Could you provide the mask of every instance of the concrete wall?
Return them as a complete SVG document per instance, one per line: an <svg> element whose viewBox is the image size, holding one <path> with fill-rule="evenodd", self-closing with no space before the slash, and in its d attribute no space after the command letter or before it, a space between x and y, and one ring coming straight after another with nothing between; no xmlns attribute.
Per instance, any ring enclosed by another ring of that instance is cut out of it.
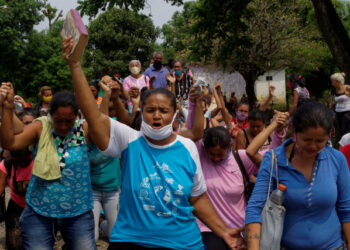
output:
<svg viewBox="0 0 350 250"><path fill-rule="evenodd" d="M271 85L276 87L274 94L273 102L277 104L286 104L286 97L285 70L281 70L277 71L273 70L266 73L264 75L259 77L255 83L255 91L257 98L259 102L263 102L268 97L269 91L269 86ZM268 76L272 77L272 81L268 81L267 78Z"/></svg>
<svg viewBox="0 0 350 250"><path fill-rule="evenodd" d="M207 66L189 65L192 71L195 79L200 79L208 83L212 86L217 82L221 82L224 94L228 97L230 96L231 92L235 92L237 97L240 98L245 92L245 81L241 74L237 72L231 73L224 72L216 67L211 65ZM272 101L276 104L286 104L285 74L285 70L281 70L279 71L271 71L262 76L260 76L256 82L255 91L259 102L263 102L267 98L268 94L269 84L270 84L276 87L274 100ZM272 81L266 81L266 76L272 76Z"/></svg>

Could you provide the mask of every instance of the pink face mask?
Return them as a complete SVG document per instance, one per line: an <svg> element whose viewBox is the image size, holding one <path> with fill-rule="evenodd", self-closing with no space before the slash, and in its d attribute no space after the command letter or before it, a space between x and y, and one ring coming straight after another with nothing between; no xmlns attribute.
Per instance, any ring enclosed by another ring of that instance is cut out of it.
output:
<svg viewBox="0 0 350 250"><path fill-rule="evenodd" d="M245 121L248 117L248 114L240 111L237 111L236 114L237 119L241 121Z"/></svg>

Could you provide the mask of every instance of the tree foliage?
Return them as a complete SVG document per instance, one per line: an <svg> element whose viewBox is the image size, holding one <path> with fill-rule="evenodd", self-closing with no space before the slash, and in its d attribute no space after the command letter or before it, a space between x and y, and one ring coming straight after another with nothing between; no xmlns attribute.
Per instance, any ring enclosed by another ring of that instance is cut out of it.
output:
<svg viewBox="0 0 350 250"><path fill-rule="evenodd" d="M140 60L142 64L148 62L150 54L152 54L154 45L159 32L154 26L152 20L144 15L138 14L134 12L123 9L111 9L99 15L98 18L91 22L89 29L90 36L86 54L86 63L92 70L94 77L99 77L101 73L107 74L111 74L113 70L118 69L125 73L128 73L128 65L130 60L135 59Z"/></svg>
<svg viewBox="0 0 350 250"><path fill-rule="evenodd" d="M16 92L21 95L34 101L41 86L48 85L52 87L54 91L65 89L71 89L71 75L66 63L61 55L62 51L60 31L63 25L63 21L52 22L51 30L36 31L33 27L45 18L41 10L49 10L51 21L55 16L57 10L50 6L45 5L45 1L26 0L16 1L4 1L0 0L0 6L7 5L7 9L0 9L0 34L1 38L0 43L0 52L1 56L0 65L0 73L2 81L9 81L13 82Z"/></svg>
<svg viewBox="0 0 350 250"><path fill-rule="evenodd" d="M128 10L132 10L135 12L137 12L143 9L148 4L147 0L93 0L95 1L87 0L78 0L78 8L76 9L80 10L81 14L83 15L85 14L91 17L95 17L98 13L100 10L104 11L107 9L109 10L115 7L122 8ZM164 0L168 3L170 3L173 5L179 5L183 4L183 0Z"/></svg>
<svg viewBox="0 0 350 250"><path fill-rule="evenodd" d="M28 97L36 97L40 87L46 85L50 86L55 91L66 89L68 90L72 90L72 83L70 70L61 55L62 53L62 39L60 35L60 32L63 26L63 19L53 24L50 30L44 30L40 32L33 30L28 40L25 52L25 57L22 62L23 64L21 80L20 84L16 83L15 88L27 96Z"/></svg>
<svg viewBox="0 0 350 250"><path fill-rule="evenodd" d="M3 80L13 80L18 78L21 73L22 61L25 56L26 41L29 37L33 29L34 25L38 24L43 18L40 11L44 4L42 1L32 0L10 1L0 0L0 6L7 6L7 8L0 8L0 56L1 60L0 65L0 74Z"/></svg>
<svg viewBox="0 0 350 250"><path fill-rule="evenodd" d="M316 15L320 30L332 53L338 66L342 71L346 73L347 83L350 79L350 64L349 60L350 54L350 39L346 30L331 0L326 0L322 1L312 0L315 10Z"/></svg>
<svg viewBox="0 0 350 250"><path fill-rule="evenodd" d="M191 24L193 24L193 10L196 3L194 2L186 2L182 12L176 11L173 15L171 20L167 23L162 25L161 32L161 36L163 40L161 44L161 48L163 51L165 58L170 57L175 57L175 56L179 59L186 59L186 60L190 58L190 50L191 42L193 41Z"/></svg>
<svg viewBox="0 0 350 250"><path fill-rule="evenodd" d="M220 8L220 2L208 0L199 0L192 4L186 3L183 12L174 14L172 20L162 27L165 48L170 51L175 49L177 58L187 54L191 60L197 62L206 62L218 64L224 69L231 72L237 70L242 74L246 81L246 91L252 104L255 100L254 84L257 77L272 69L286 68L311 75L311 72L317 72L324 76L326 69L333 68L334 61L318 29L316 19L311 2L304 0L291 0L285 1L277 0L225 1L224 8Z"/></svg>

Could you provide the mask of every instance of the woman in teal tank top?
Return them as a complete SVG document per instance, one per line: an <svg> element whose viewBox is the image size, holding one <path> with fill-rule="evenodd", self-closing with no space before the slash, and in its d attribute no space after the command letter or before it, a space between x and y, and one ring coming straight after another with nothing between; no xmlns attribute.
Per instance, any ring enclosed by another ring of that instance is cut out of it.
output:
<svg viewBox="0 0 350 250"><path fill-rule="evenodd" d="M26 206L20 218L20 223L24 249L52 249L56 238L56 233L59 229L68 249L96 249L94 237L94 223L92 210L93 206L92 193L90 178L90 166L85 139L86 132L81 121L77 120L78 108L75 97L72 93L65 91L55 94L50 104L49 116L36 120L21 133L14 135L12 118L13 110L13 89L11 84L5 82L0 89L0 94L4 97L2 122L0 130L1 140L3 147L9 150L19 150L34 144L35 157L32 177L26 195Z"/></svg>

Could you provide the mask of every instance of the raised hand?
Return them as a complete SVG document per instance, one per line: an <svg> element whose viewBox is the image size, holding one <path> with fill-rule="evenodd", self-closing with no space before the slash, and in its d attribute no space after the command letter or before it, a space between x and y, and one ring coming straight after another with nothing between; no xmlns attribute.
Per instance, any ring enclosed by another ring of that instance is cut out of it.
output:
<svg viewBox="0 0 350 250"><path fill-rule="evenodd" d="M275 86L271 85L269 88L269 96L273 97L274 96L274 92L276 88Z"/></svg>
<svg viewBox="0 0 350 250"><path fill-rule="evenodd" d="M4 82L1 84L0 91L0 102L3 106L5 108L14 108L14 90L11 82Z"/></svg>
<svg viewBox="0 0 350 250"><path fill-rule="evenodd" d="M175 84L176 78L174 77L169 73L167 73L166 76L166 81L167 79L170 83Z"/></svg>
<svg viewBox="0 0 350 250"><path fill-rule="evenodd" d="M101 80L98 84L101 88L103 91L103 93L105 93L110 96L112 91L110 87L106 86L108 85L106 84L102 81Z"/></svg>
<svg viewBox="0 0 350 250"><path fill-rule="evenodd" d="M140 91L137 87L134 91L131 91L130 92L130 99L133 105L133 107L137 107L137 109L140 105ZM131 89L135 87L133 87L130 89L133 90Z"/></svg>
<svg viewBox="0 0 350 250"><path fill-rule="evenodd" d="M140 96L140 89L137 87L131 87L129 92L130 98L136 98L139 94Z"/></svg>
<svg viewBox="0 0 350 250"><path fill-rule="evenodd" d="M217 93L217 94L221 94L222 84L220 82L216 82L218 83L215 83L214 87L214 91L218 92Z"/></svg>
<svg viewBox="0 0 350 250"><path fill-rule="evenodd" d="M276 129L278 133L281 133L290 116L288 112L280 112L275 110L274 112L274 114L275 112L274 119L277 123L277 127Z"/></svg>
<svg viewBox="0 0 350 250"><path fill-rule="evenodd" d="M197 89L193 87L191 87L189 93L189 98L192 103L196 103L197 99L202 98L203 98L203 93L197 91Z"/></svg>
<svg viewBox="0 0 350 250"><path fill-rule="evenodd" d="M111 98L114 99L119 98L120 94L121 96L122 90L122 85L121 85L116 81L111 80L107 85L111 90L112 91L111 94Z"/></svg>
<svg viewBox="0 0 350 250"><path fill-rule="evenodd" d="M68 57L71 52L72 49L74 44L74 41L72 37L67 37L69 38L63 39L62 45L63 49L62 56L66 61L69 65L72 64L79 62L81 61L74 61L70 58Z"/></svg>

